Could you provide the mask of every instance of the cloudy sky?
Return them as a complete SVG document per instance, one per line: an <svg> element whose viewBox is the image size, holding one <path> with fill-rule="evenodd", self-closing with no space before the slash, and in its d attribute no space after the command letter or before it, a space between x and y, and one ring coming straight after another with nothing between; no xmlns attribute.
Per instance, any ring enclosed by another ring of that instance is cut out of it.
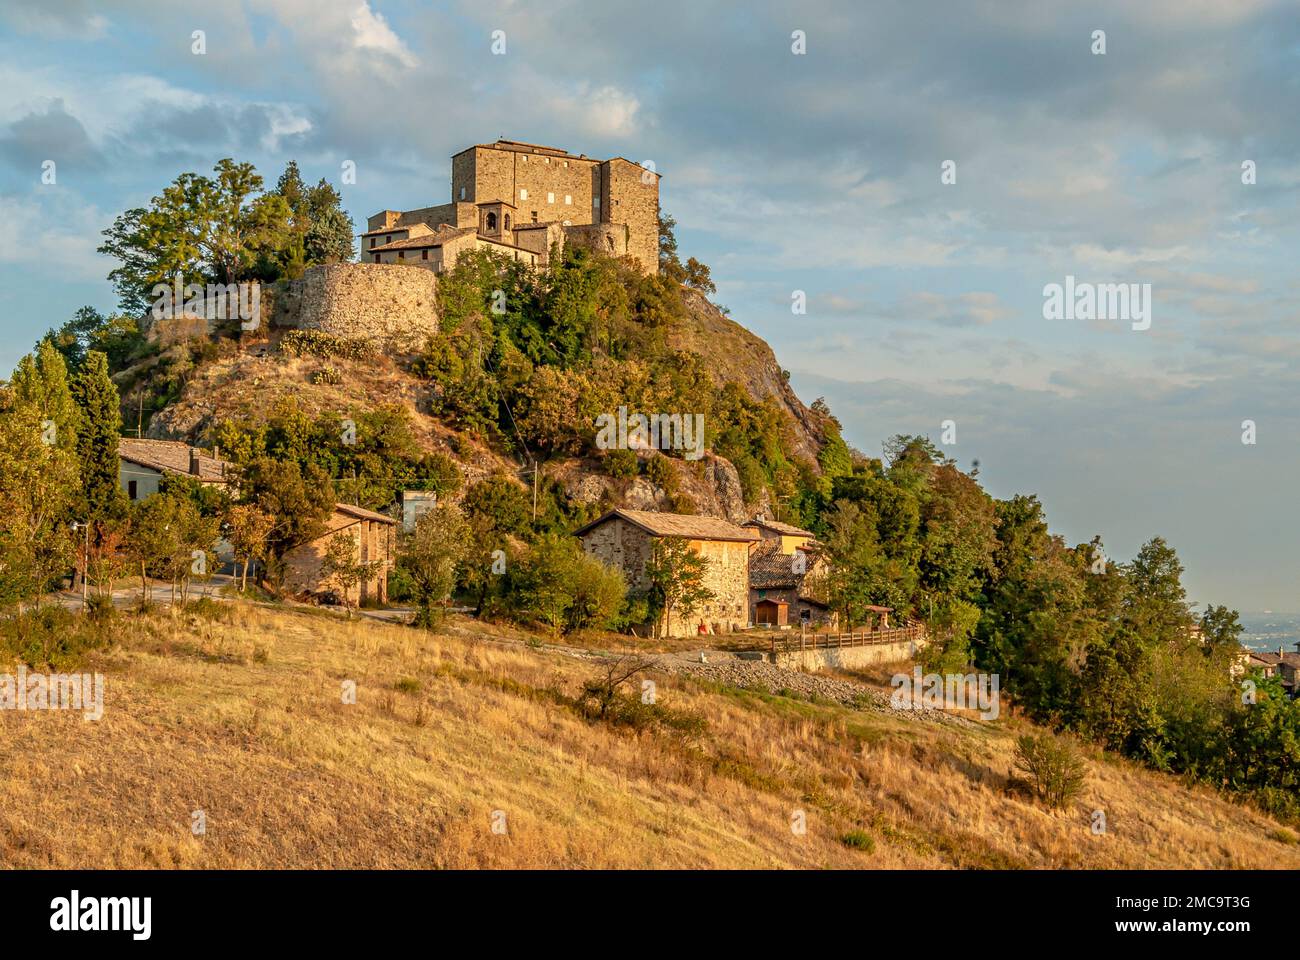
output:
<svg viewBox="0 0 1300 960"><path fill-rule="evenodd" d="M0 1L0 367L7 371L41 333L83 304L113 307L98 235L125 208L144 204L180 171L207 171L222 156L253 161L272 183L289 158L313 181L355 161L358 182L342 189L352 218L448 201L450 153L500 136L655 163L683 252L711 265L722 305L771 343L805 401L825 396L855 446L872 455L892 433L921 432L940 440L943 420L955 421L956 441L945 449L965 467L976 459L992 494L1038 493L1056 530L1075 543L1100 532L1113 559L1129 559L1144 540L1161 533L1181 552L1193 599L1250 609L1300 610L1296 493L1300 461L1298 285L1300 146L1300 6L1263 0L1152 0L1082 4L1053 0L716 4L705 2L398 3L393 0L117 0L113 3ZM1044 285L1077 281L1151 284L1151 328L1136 331L1126 319L1044 319ZM56 161L57 184L41 184L43 161ZM1258 442L1242 444L1242 421L1255 421ZM807 294L807 315L792 314L794 291ZM192 53L194 30L205 31L206 54ZM496 30L505 31L505 55L491 52ZM792 52L794 31L803 31L806 53ZM955 184L940 178L945 161L955 165Z"/></svg>

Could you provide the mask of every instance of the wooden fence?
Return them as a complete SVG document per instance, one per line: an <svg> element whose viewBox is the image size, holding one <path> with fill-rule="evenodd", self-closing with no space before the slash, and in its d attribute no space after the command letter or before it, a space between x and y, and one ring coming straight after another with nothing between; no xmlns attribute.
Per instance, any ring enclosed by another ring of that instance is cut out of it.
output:
<svg viewBox="0 0 1300 960"><path fill-rule="evenodd" d="M835 634L803 634L786 638L772 638L772 653L825 649L848 648L909 641L923 644L926 638L925 626L917 625Z"/></svg>

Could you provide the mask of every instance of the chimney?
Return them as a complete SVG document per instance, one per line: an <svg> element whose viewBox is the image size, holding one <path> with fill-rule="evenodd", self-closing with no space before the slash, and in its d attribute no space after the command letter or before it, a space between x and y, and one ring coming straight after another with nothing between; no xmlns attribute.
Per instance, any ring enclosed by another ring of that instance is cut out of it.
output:
<svg viewBox="0 0 1300 960"><path fill-rule="evenodd" d="M200 455L197 449L190 447L189 469L189 473L197 478L200 474Z"/></svg>

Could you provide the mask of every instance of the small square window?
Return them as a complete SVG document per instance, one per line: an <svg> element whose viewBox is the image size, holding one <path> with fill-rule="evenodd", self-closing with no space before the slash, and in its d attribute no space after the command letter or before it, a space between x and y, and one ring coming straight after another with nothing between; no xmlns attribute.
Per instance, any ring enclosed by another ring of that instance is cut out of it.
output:
<svg viewBox="0 0 1300 960"><path fill-rule="evenodd" d="M404 260L405 256L405 255L404 251L399 251L398 254L398 259L400 259Z"/></svg>
<svg viewBox="0 0 1300 960"><path fill-rule="evenodd" d="M385 244L391 243L392 241L392 237L391 235L387 235L385 239Z"/></svg>
<svg viewBox="0 0 1300 960"><path fill-rule="evenodd" d="M370 237L370 247L372 248L376 246L377 241L377 237Z"/></svg>
<svg viewBox="0 0 1300 960"><path fill-rule="evenodd" d="M563 161L563 166L567 169L569 165L568 161Z"/></svg>
<svg viewBox="0 0 1300 960"><path fill-rule="evenodd" d="M572 204L572 199L571 195L565 195L564 202L567 206Z"/></svg>
<svg viewBox="0 0 1300 960"><path fill-rule="evenodd" d="M426 249L421 251L421 259L427 261L428 259L428 250Z"/></svg>
<svg viewBox="0 0 1300 960"><path fill-rule="evenodd" d="M521 162L525 163L529 160L528 159L527 155L521 155Z"/></svg>
<svg viewBox="0 0 1300 960"><path fill-rule="evenodd" d="M553 192L547 192L547 203L552 205L555 201L554 198L555 196Z"/></svg>
<svg viewBox="0 0 1300 960"><path fill-rule="evenodd" d="M528 199L528 194L527 189L522 189L521 187L520 194L520 199L524 200Z"/></svg>

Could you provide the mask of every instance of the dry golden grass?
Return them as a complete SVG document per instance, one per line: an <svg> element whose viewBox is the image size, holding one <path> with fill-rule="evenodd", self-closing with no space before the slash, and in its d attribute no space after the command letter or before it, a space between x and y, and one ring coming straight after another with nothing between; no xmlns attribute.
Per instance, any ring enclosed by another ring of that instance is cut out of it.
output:
<svg viewBox="0 0 1300 960"><path fill-rule="evenodd" d="M559 653L375 623L234 605L217 621L164 615L131 622L124 643L89 664L107 675L106 713L98 723L59 713L0 713L0 864L22 867L1198 867L1300 867L1296 836L1257 812L1126 763L1093 758L1085 797L1075 809L1054 815L1028 802L1007 779L1016 727L997 725L969 729L658 677L660 703L705 717L708 731L696 740L587 722L549 691L574 692L594 667ZM1106 811L1107 835L1091 834L1090 812ZM870 837L869 852L841 841L853 829ZM357 682L356 704L341 702L345 679ZM206 814L206 835L191 834L191 814ZM492 833L493 811L504 811L508 833ZM795 810L807 816L805 836L790 829Z"/></svg>

